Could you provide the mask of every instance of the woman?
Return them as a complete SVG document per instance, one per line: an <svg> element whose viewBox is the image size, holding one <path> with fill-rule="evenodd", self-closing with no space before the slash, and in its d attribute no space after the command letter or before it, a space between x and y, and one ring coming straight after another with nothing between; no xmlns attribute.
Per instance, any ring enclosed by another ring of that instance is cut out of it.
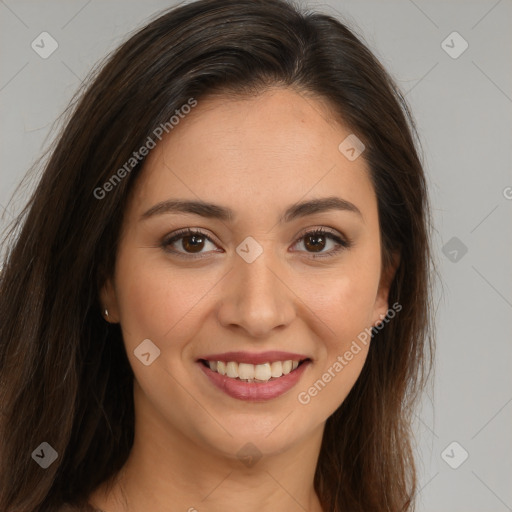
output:
<svg viewBox="0 0 512 512"><path fill-rule="evenodd" d="M303 12L281 0L201 0L168 11L134 35L115 52L86 88L60 137L33 196L14 227L0 283L0 387L2 395L0 509L20 512L67 510L140 511L209 510L409 511L413 510L416 482L409 432L413 404L425 382L431 362L429 211L424 173L415 146L415 127L402 95L373 55L346 26L326 15Z"/></svg>

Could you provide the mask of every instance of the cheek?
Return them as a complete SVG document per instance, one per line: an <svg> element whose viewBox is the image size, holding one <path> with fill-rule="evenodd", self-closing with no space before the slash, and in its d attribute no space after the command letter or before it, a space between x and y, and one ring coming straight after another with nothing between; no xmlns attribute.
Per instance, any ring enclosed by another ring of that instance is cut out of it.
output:
<svg viewBox="0 0 512 512"><path fill-rule="evenodd" d="M190 271L170 270L161 257L155 258L141 251L139 256L135 250L135 258L132 251L130 259L120 257L116 273L116 290L121 327L125 346L130 363L135 375L136 382L143 394L156 410L165 410L177 425L184 419L175 411L183 411L193 406L176 383L184 381L187 377L183 361L183 353L187 345L187 340L194 339L202 324L198 317L202 304L218 279L203 273L191 280ZM138 348L148 338L161 352L150 365L145 366L135 353L143 353ZM177 409L169 410L170 396ZM197 417L202 418L201 411L194 410Z"/></svg>
<svg viewBox="0 0 512 512"><path fill-rule="evenodd" d="M343 279L336 282L336 289L331 291L329 295L323 296L319 302L320 306L318 311L324 321L328 325L327 336L323 338L323 353L324 359L321 366L325 370L335 363L339 356L343 357L345 353L351 349L358 340L369 342L370 338L364 331L369 332L375 298L373 286L369 286L352 276ZM353 351L358 353L357 357L353 357L349 354L346 354L350 360L350 368L344 368L344 375L353 371L359 372L363 365L366 356L367 346L360 342L360 349L354 348ZM351 362L357 359L354 364Z"/></svg>
<svg viewBox="0 0 512 512"><path fill-rule="evenodd" d="M148 337L160 348L166 350L179 348L176 342L175 332L179 329L181 338L186 338L188 333L183 331L192 328L195 313L199 312L201 301L215 285L217 279L206 273L201 273L193 279L190 278L190 271L169 270L168 266L162 264L161 259L157 262L143 257L119 265L116 277L118 285L116 290L121 322L127 347L132 347Z"/></svg>
<svg viewBox="0 0 512 512"><path fill-rule="evenodd" d="M299 402L303 404L310 400L312 406L318 415L326 418L336 410L346 397L359 377L368 353L371 336L372 317L378 286L380 262L377 258L355 258L351 265L347 260L343 271L337 271L336 275L342 272L341 278L332 276L323 283L310 298L309 306L328 328L323 330L321 340L318 344L318 363L307 382L307 387L300 390Z"/></svg>
<svg viewBox="0 0 512 512"><path fill-rule="evenodd" d="M367 356L371 339L370 335L371 315L373 300L370 286L363 294L361 283L351 277L336 281L336 289L318 299L316 311L328 328L323 330L323 335L317 346L317 362L311 368L311 373L299 390L297 396L298 403L306 406L313 417L320 421L324 421L335 412L345 399L359 377Z"/></svg>
<svg viewBox="0 0 512 512"><path fill-rule="evenodd" d="M347 266L329 278L323 278L322 286L317 287L314 294L309 293L309 306L324 322L329 327L326 341L329 348L338 348L351 339L355 337L363 330L371 325L378 287L379 274L374 270L380 268L369 262L355 265Z"/></svg>

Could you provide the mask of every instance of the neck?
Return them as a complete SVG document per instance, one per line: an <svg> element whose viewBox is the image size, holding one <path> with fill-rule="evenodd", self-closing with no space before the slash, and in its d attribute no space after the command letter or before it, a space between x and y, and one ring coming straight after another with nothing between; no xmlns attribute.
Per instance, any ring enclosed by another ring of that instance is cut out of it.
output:
<svg viewBox="0 0 512 512"><path fill-rule="evenodd" d="M136 421L134 444L127 462L111 487L102 486L94 492L89 501L95 507L108 512L137 512L149 510L153 512L167 512L179 510L186 512L223 512L227 510L243 510L247 512L274 512L279 509L291 512L323 512L314 489L314 475L322 438L324 424L320 425L313 435L278 453L260 455L256 447L246 446L245 453L249 456L242 458L230 456L206 445L200 446L183 432L175 430L160 417Z"/></svg>

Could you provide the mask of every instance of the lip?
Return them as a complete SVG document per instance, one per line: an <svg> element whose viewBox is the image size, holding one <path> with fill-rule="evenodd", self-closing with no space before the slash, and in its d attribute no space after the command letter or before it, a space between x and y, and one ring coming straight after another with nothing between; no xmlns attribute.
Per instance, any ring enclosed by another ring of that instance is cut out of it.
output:
<svg viewBox="0 0 512 512"><path fill-rule="evenodd" d="M212 384L229 396L236 399L246 401L260 402L274 399L284 394L291 389L298 383L307 367L311 364L311 360L307 359L300 364L296 369L287 374L273 380L259 383L250 383L242 381L225 376L213 371L201 362L197 363L202 371L208 378ZM264 362L271 362L267 358ZM223 361L223 358L217 360ZM246 362L240 360L237 362Z"/></svg>
<svg viewBox="0 0 512 512"><path fill-rule="evenodd" d="M244 363L257 365L258 364L270 363L278 361L294 360L299 361L310 359L307 355L293 353L281 351L270 351L258 353L253 353L242 351L237 351L235 352L229 352L218 354L211 354L202 356L197 359L198 360L216 361Z"/></svg>

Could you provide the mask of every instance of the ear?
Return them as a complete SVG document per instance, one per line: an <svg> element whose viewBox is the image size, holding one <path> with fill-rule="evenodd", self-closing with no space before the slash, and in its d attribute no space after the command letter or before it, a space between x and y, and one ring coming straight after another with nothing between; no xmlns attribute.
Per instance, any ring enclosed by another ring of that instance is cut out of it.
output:
<svg viewBox="0 0 512 512"><path fill-rule="evenodd" d="M401 256L399 251L394 251L391 256L391 262L386 269L383 269L381 276L373 312L372 325L375 326L380 323L387 313L389 308L388 300L390 288L401 260Z"/></svg>
<svg viewBox="0 0 512 512"><path fill-rule="evenodd" d="M119 323L119 314L116 293L111 279L110 278L105 281L104 285L100 288L100 303L102 308L102 312L105 319L107 321L110 323ZM105 309L108 310L108 316L104 316Z"/></svg>

